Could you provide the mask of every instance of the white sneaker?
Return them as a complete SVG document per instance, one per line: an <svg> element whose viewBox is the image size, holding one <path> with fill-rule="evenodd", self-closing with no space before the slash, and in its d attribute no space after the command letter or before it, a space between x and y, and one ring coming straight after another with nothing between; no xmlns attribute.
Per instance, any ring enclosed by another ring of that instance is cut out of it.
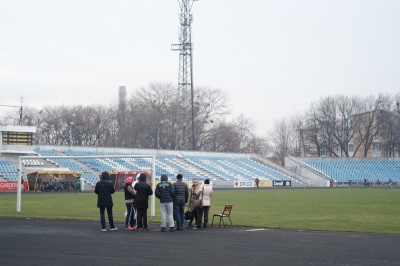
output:
<svg viewBox="0 0 400 266"><path fill-rule="evenodd" d="M109 229L112 231L117 231L119 229L116 227Z"/></svg>
<svg viewBox="0 0 400 266"><path fill-rule="evenodd" d="M106 232L106 229L101 229L102 232Z"/></svg>

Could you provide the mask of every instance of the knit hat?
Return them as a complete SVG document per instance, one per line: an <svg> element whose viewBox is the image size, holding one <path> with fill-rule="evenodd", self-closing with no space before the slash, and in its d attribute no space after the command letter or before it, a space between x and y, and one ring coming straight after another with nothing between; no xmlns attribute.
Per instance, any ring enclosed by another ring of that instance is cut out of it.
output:
<svg viewBox="0 0 400 266"><path fill-rule="evenodd" d="M130 176L126 178L125 183L128 184L132 184L133 180L133 178L134 177Z"/></svg>

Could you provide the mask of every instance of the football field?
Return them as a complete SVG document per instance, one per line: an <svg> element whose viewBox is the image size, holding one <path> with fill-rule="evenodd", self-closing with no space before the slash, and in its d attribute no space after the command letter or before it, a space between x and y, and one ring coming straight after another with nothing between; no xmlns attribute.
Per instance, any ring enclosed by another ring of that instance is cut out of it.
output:
<svg viewBox="0 0 400 266"><path fill-rule="evenodd" d="M233 204L231 218L235 226L275 229L290 229L347 232L366 232L400 234L400 189L380 188L326 188L320 189L308 188L304 189L284 188L273 188L269 189L215 189L211 201L210 222L213 214L221 212L225 204ZM16 193L0 193L0 217L38 218L43 219L99 220L99 212L97 206L97 195L92 192L76 193L53 192L43 193L30 193L23 192L21 200L21 212L16 213ZM119 223L123 223L125 208L123 193L118 192L113 195L114 207L114 219ZM150 208L148 212L150 222L158 224L161 220L158 200L156 199L155 217L150 217Z"/></svg>

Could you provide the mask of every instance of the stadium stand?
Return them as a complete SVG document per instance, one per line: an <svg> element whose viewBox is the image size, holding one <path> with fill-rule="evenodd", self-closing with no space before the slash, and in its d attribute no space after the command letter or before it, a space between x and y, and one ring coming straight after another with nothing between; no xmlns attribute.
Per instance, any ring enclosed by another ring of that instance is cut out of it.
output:
<svg viewBox="0 0 400 266"><path fill-rule="evenodd" d="M10 181L17 181L18 177L18 171L17 167L13 164L2 158L0 158L0 174L5 180Z"/></svg>
<svg viewBox="0 0 400 266"><path fill-rule="evenodd" d="M99 180L98 177L97 173L81 165L75 161L70 159L47 159L56 165L65 168L67 168L72 171L82 171L82 176L85 180L93 185ZM37 154L43 156L58 156L63 155L56 152L52 150L38 150L40 149L36 150Z"/></svg>
<svg viewBox="0 0 400 266"><path fill-rule="evenodd" d="M164 173L173 181L178 173L182 174L186 180L191 181L194 177L202 181L206 178L213 180L220 184L224 183L223 187L232 187L234 183L244 181L252 181L256 179L270 181L291 181L292 186L329 186L329 179L332 178L337 184L346 183L350 180L354 183L363 183L363 179L368 179L373 185L378 179L383 183L388 183L391 179L392 183L400 183L400 158L290 158L289 162L285 159L286 168L267 164L259 157L240 154L230 154L181 151L124 149L110 148L99 148L77 147L57 146L45 146L40 147L23 148L25 154L27 152L43 156L88 156L121 155L156 155L156 181ZM47 160L39 158L37 159L22 160L23 174L28 169L61 168L82 172L82 177L93 186L97 182L99 173L106 171L113 172L150 170L152 166L150 158L109 158L63 159L59 158ZM18 151L8 151L0 156L0 178L7 181L16 181L18 177ZM300 180L299 176L305 178Z"/></svg>
<svg viewBox="0 0 400 266"><path fill-rule="evenodd" d="M287 180L291 181L296 184L298 181L286 175L271 168L267 167L248 158L241 157L239 158L224 157L198 156L183 156L184 159L201 168L212 172L221 179L233 181L250 180L254 180L257 178L261 180Z"/></svg>
<svg viewBox="0 0 400 266"><path fill-rule="evenodd" d="M183 160L171 155L157 154L156 157L156 175L155 179L158 180L162 174L166 174L170 179L174 180L177 174L181 173L186 180L192 180L193 178L197 178L202 181L206 178L212 178L204 172L198 170L198 168L188 163ZM116 159L92 158L78 160L99 172L106 171L116 172L117 171L125 171L145 169L152 169L151 160L147 158L120 158ZM108 153L102 152L80 151L73 151L69 150L67 151L63 151L66 155L73 156L88 156L111 155L139 155L141 154L129 153L120 153L114 152Z"/></svg>
<svg viewBox="0 0 400 266"><path fill-rule="evenodd" d="M349 181L361 183L364 179L368 179L372 182L376 182L378 179L382 182L388 182L390 178L394 182L400 182L400 160L396 159L381 158L379 159L375 158L371 159L349 158L344 159L340 158L341 159L303 159L304 163L324 175L328 178L332 178L336 182L340 182L345 183Z"/></svg>
<svg viewBox="0 0 400 266"><path fill-rule="evenodd" d="M67 151L65 146L51 146L44 148L40 148L33 150L37 155L44 156L93 156L116 155L155 155L156 159L156 174L155 178L157 182L161 175L165 174L173 181L178 173L182 174L185 180L191 181L194 177L202 181L207 178L214 181L218 180L220 184L224 183L232 187L234 182L241 181L254 181L257 177L261 180L290 180L293 186L300 183L286 174L246 157L242 155L218 156L208 153L205 155L188 155L183 152L172 151L169 155L167 150L160 153L157 151L150 151L146 150L147 153L135 152L130 152L108 151L107 148L103 148L98 151L87 150L83 147L69 147ZM48 164L73 171L81 171L84 179L88 182L93 185L97 182L99 173L106 171L113 172L130 171L134 171L146 169L150 170L152 166L150 158L86 158L72 159L57 158L55 159L38 160L32 159L22 161L23 165L29 168L37 166L45 168ZM6 176L8 180L17 180L17 171L14 163L7 163L12 169L12 177L6 174L8 168L0 165L0 173Z"/></svg>

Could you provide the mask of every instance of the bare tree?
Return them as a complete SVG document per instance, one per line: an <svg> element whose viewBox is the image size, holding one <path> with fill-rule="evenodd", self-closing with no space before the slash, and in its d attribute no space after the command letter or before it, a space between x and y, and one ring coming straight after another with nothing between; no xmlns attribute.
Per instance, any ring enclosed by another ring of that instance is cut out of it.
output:
<svg viewBox="0 0 400 266"><path fill-rule="evenodd" d="M253 153L258 154L265 157L269 155L271 149L266 139L255 135L256 134L252 134L249 139L246 151L248 153Z"/></svg>
<svg viewBox="0 0 400 266"><path fill-rule="evenodd" d="M364 158L365 157L368 157L368 153L374 140L380 136L380 130L384 119L382 119L384 106L387 106L388 98L387 96L381 94L377 97L373 96L372 95L364 99L363 103L360 109L360 113L354 116L354 129L355 127L354 142L356 147L354 153L356 154L360 148Z"/></svg>
<svg viewBox="0 0 400 266"><path fill-rule="evenodd" d="M283 162L285 157L290 155L290 152L293 148L290 125L288 119L282 118L278 120L275 120L273 128L269 133L269 136L272 150L273 156L277 158Z"/></svg>
<svg viewBox="0 0 400 266"><path fill-rule="evenodd" d="M206 149L205 150L220 152L233 152L233 150L237 148L237 144L238 134L233 123L231 123L224 121L216 121L213 128L211 133L207 141L207 145L203 145Z"/></svg>
<svg viewBox="0 0 400 266"><path fill-rule="evenodd" d="M131 126L137 127L139 124L141 127L141 135L136 139L141 139L142 143L147 143L149 148L166 148L167 143L176 143L177 134L168 134L166 133L174 131L167 127L176 127L176 123L174 124L167 120L172 116L168 116L167 111L173 111L177 109L173 107L176 101L176 88L170 83L150 83L148 87L143 87L132 95L130 106L132 115L130 116L131 122L134 121L135 125L131 124ZM170 141L170 137L175 140Z"/></svg>
<svg viewBox="0 0 400 266"><path fill-rule="evenodd" d="M215 89L207 87L200 87L196 88L196 92L194 101L195 105L195 134L196 150L204 150L205 146L204 145L209 142L208 138L212 136L212 135L219 123L217 122L223 120L225 116L229 114L228 105L228 98L226 92L219 89Z"/></svg>
<svg viewBox="0 0 400 266"><path fill-rule="evenodd" d="M321 120L319 110L317 103L312 103L310 108L306 112L304 125L300 129L300 145L303 149L303 156L309 154L313 156L320 156L322 144L320 140L321 139L319 134L320 132L320 122ZM306 149L306 145L309 147Z"/></svg>
<svg viewBox="0 0 400 266"><path fill-rule="evenodd" d="M237 147L234 152L247 152L248 150L249 143L252 135L256 127L256 123L250 118L246 117L242 114L240 114L235 120L234 125L235 123L235 128L237 132L238 138L237 143Z"/></svg>

